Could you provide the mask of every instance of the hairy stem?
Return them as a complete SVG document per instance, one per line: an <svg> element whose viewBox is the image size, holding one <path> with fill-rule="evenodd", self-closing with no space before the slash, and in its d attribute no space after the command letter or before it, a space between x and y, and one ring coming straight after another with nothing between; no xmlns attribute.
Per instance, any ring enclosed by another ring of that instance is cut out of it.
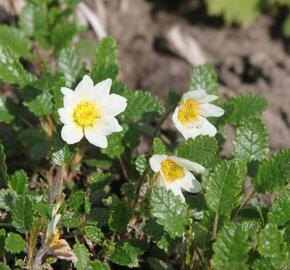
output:
<svg viewBox="0 0 290 270"><path fill-rule="evenodd" d="M213 229L212 234L212 239L216 239L216 238L218 227L219 216L218 213L216 213L214 221Z"/></svg>

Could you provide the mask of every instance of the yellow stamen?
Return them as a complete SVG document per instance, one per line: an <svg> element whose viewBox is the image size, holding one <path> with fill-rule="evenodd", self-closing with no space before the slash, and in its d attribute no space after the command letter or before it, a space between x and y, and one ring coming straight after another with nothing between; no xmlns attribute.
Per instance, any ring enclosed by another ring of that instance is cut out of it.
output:
<svg viewBox="0 0 290 270"><path fill-rule="evenodd" d="M75 108L73 114L73 119L76 124L84 128L85 127L89 127L96 123L96 122L101 116L100 112L98 111L96 106L95 104L91 102L85 101L86 102L79 103Z"/></svg>
<svg viewBox="0 0 290 270"><path fill-rule="evenodd" d="M184 177L184 169L173 161L169 159L165 159L161 164L161 169L166 181L171 182L173 182L178 179Z"/></svg>
<svg viewBox="0 0 290 270"><path fill-rule="evenodd" d="M199 104L197 101L190 99L188 99L183 103L182 104L178 114L178 118L180 122L184 125L189 125L187 124L193 123L197 121L200 113L200 109Z"/></svg>

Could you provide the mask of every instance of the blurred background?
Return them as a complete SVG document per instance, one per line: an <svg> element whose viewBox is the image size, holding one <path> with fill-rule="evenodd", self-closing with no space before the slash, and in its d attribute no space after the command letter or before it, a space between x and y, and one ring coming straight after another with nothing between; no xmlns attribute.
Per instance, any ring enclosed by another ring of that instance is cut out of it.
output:
<svg viewBox="0 0 290 270"><path fill-rule="evenodd" d="M239 93L250 92L259 93L267 98L269 106L264 115L264 120L271 135L270 140L272 150L290 147L290 57L289 53L290 35L290 0L140 0L65 0L73 2L79 2L76 8L77 21L83 28L83 38L74 41L76 47L83 56L87 58L88 69L98 41L106 35L114 36L120 44L121 79L125 81L129 88L148 90L159 96L165 101L172 90L183 94L187 86L193 66L209 62L214 64L218 72L220 83L220 95L226 99ZM0 0L0 17L1 23L17 24L18 15L25 4L26 0ZM38 47L39 56L43 53ZM45 0L33 0L40 3Z"/></svg>

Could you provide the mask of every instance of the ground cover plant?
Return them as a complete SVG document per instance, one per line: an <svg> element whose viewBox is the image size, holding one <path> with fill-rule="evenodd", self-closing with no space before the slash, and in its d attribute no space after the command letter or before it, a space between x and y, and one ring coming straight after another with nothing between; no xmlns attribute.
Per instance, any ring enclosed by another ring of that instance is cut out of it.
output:
<svg viewBox="0 0 290 270"><path fill-rule="evenodd" d="M5 133L1 138L0 153L0 196L1 224L0 237L1 269L194 269L289 269L290 207L289 179L290 175L290 150L269 153L268 134L261 118L268 102L261 96L249 94L234 97L226 101L218 100L218 80L214 67L208 64L195 67L182 97L172 92L165 104L148 91L128 89L118 78L118 43L111 37L102 39L93 50L93 64L91 68L84 63L84 56L91 56L92 43L73 43L73 37L82 37L84 30L74 17L74 7L77 1L34 0L29 2L21 13L18 26L0 25L0 75L2 87L9 90L10 95L1 95L0 108L0 120ZM228 125L235 129L231 156L224 157L220 153L226 138ZM170 119L181 139L162 127L164 121Z"/></svg>

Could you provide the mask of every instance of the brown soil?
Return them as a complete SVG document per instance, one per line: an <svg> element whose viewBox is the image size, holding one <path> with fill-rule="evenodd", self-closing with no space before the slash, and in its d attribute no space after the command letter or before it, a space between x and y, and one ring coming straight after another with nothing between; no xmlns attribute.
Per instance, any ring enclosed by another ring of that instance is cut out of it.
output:
<svg viewBox="0 0 290 270"><path fill-rule="evenodd" d="M121 76L132 89L140 88L151 91L165 100L170 91L176 91L182 93L186 88L192 68L190 64L176 55L165 49L160 41L168 29L174 25L179 25L184 33L190 34L200 45L208 61L216 66L221 84L220 93L225 98L241 93L249 92L258 93L266 97L270 106L264 114L264 120L270 134L270 143L273 150L290 147L290 56L285 51L283 42L280 38L274 39L270 34L273 21L267 17L262 17L247 29L241 29L221 27L219 21L213 22L206 22L202 19L191 22L175 10L171 11L156 7L150 2L143 0L123 0L121 5L119 0L111 0L106 3L107 15L107 32L116 37L120 44L121 56ZM196 17L203 17L193 11L191 21ZM187 11L187 17L191 15Z"/></svg>

